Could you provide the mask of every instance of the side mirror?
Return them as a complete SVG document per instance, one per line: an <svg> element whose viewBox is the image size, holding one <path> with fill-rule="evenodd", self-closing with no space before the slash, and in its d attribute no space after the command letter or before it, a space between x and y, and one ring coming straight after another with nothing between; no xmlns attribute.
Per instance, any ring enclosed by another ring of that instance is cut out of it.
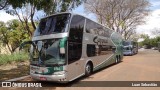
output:
<svg viewBox="0 0 160 90"><path fill-rule="evenodd" d="M31 44L35 47L34 43L31 41L26 41L27 42L23 42L21 45L20 43L19 50L20 50L27 44Z"/></svg>
<svg viewBox="0 0 160 90"><path fill-rule="evenodd" d="M68 38L64 38L60 40L60 45L59 43L60 49L60 54L65 54L65 47L67 39Z"/></svg>

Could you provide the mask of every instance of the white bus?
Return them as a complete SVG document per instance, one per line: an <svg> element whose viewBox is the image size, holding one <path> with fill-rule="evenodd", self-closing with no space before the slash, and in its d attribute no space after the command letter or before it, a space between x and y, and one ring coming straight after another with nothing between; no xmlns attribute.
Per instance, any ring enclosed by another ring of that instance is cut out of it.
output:
<svg viewBox="0 0 160 90"><path fill-rule="evenodd" d="M128 41L123 41L123 54L126 55L134 55L138 53L138 43L134 41L126 40Z"/></svg>
<svg viewBox="0 0 160 90"><path fill-rule="evenodd" d="M61 82L64 81L69 82L74 80L80 77L85 75L87 76L91 74L93 72L101 68L105 67L114 63L117 63L121 61L123 57L123 48L121 35L108 28L101 25L83 16L77 14L69 13L61 13L53 15L42 19L41 20L35 32L32 41L24 42L21 46L21 47L26 44L31 44L30 53L30 74L32 78L37 80Z"/></svg>

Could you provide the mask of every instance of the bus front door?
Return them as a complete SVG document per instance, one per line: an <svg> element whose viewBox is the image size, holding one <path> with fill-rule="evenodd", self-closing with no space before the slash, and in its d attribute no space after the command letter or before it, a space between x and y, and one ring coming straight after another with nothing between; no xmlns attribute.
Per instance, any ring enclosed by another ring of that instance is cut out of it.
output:
<svg viewBox="0 0 160 90"><path fill-rule="evenodd" d="M83 74L84 71L83 66L83 61L85 60L79 60L81 59L82 49L82 44L80 43L76 43L70 42L68 45L69 49L68 47L68 58L67 73L67 79L69 80L73 80L79 77Z"/></svg>

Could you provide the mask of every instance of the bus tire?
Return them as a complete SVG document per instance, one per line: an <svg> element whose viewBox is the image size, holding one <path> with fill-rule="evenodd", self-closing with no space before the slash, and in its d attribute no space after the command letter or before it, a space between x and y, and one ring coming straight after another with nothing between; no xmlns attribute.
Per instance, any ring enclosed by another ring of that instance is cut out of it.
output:
<svg viewBox="0 0 160 90"><path fill-rule="evenodd" d="M121 62L121 56L119 54L119 58L118 62Z"/></svg>
<svg viewBox="0 0 160 90"><path fill-rule="evenodd" d="M133 56L133 52L131 52L130 56Z"/></svg>
<svg viewBox="0 0 160 90"><path fill-rule="evenodd" d="M118 56L116 56L115 63L116 64L117 64L119 60L118 61Z"/></svg>
<svg viewBox="0 0 160 90"><path fill-rule="evenodd" d="M93 66L92 65L91 63L87 63L85 67L85 76L87 76L91 75Z"/></svg>

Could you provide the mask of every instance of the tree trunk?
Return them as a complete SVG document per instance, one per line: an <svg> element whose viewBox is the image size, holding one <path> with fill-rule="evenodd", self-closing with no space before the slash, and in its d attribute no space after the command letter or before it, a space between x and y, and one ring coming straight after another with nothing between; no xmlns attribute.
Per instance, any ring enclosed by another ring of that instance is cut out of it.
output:
<svg viewBox="0 0 160 90"><path fill-rule="evenodd" d="M31 11L31 23L34 30L36 29L36 26L34 22L33 17L35 13L35 8L36 7L32 6Z"/></svg>

